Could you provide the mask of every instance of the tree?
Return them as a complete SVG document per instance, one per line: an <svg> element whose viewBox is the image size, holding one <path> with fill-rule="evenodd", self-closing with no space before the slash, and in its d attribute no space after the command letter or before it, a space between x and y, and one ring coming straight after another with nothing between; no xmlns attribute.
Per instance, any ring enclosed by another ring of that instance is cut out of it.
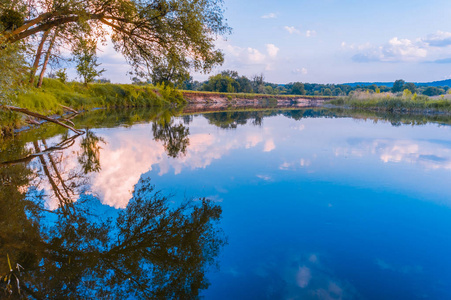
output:
<svg viewBox="0 0 451 300"><path fill-rule="evenodd" d="M234 93L239 91L240 89L240 84L234 79L226 75L220 74L216 74L218 75L212 76L208 79L208 83L203 87L208 91L211 91L227 93Z"/></svg>
<svg viewBox="0 0 451 300"><path fill-rule="evenodd" d="M7 104L11 103L12 100L17 91L21 88L21 83L24 78L24 73L27 71L24 53L24 47L20 44L7 44L0 48L0 65L2 69L0 76L0 105L5 103Z"/></svg>
<svg viewBox="0 0 451 300"><path fill-rule="evenodd" d="M239 77L239 75L237 71L230 70L226 70L221 72L221 75L229 77L235 80L237 80Z"/></svg>
<svg viewBox="0 0 451 300"><path fill-rule="evenodd" d="M159 84L163 84L167 86L181 85L185 81L189 78L189 73L186 67L188 66L183 67L179 67L161 62L161 63L154 65L150 73L151 82L155 85Z"/></svg>
<svg viewBox="0 0 451 300"><path fill-rule="evenodd" d="M417 89L415 84L413 83L405 83L404 87L404 91L406 89L410 91L413 94L417 92Z"/></svg>
<svg viewBox="0 0 451 300"><path fill-rule="evenodd" d="M397 93L403 91L404 86L405 82L404 80L400 79L395 81L391 90L393 93Z"/></svg>
<svg viewBox="0 0 451 300"><path fill-rule="evenodd" d="M375 84L373 84L369 86L368 89L374 91L372 92L376 92L376 91L378 88L379 87Z"/></svg>
<svg viewBox="0 0 451 300"><path fill-rule="evenodd" d="M338 87L336 87L332 92L333 96L339 96L343 93L341 89Z"/></svg>
<svg viewBox="0 0 451 300"><path fill-rule="evenodd" d="M305 89L304 84L299 82L294 82L291 89L291 94L296 95L305 95Z"/></svg>
<svg viewBox="0 0 451 300"><path fill-rule="evenodd" d="M323 95L326 96L332 96L332 92L330 88L325 88L322 92Z"/></svg>
<svg viewBox="0 0 451 300"><path fill-rule="evenodd" d="M96 52L97 45L95 40L89 40L81 39L74 50L74 60L77 64L76 67L77 72L83 80L83 82L86 86L89 83L93 82L95 78L101 75L105 70L97 70L96 68L102 64L97 63L97 59Z"/></svg>
<svg viewBox="0 0 451 300"><path fill-rule="evenodd" d="M236 79L235 79L239 85L239 90L236 92L245 93L251 93L252 91L252 84L250 80L245 76L241 76Z"/></svg>
<svg viewBox="0 0 451 300"><path fill-rule="evenodd" d="M434 87L430 86L432 87L427 87L423 92L424 95L430 96L434 96L439 95L445 92L442 90L436 87Z"/></svg>
<svg viewBox="0 0 451 300"><path fill-rule="evenodd" d="M262 73L258 75L254 75L252 78L252 82L253 88L254 93L263 93L264 91L264 80L265 78L263 73Z"/></svg>
<svg viewBox="0 0 451 300"><path fill-rule="evenodd" d="M63 83L63 84L67 82L68 78L66 70L66 68L58 70L55 74L55 76L59 81Z"/></svg>
<svg viewBox="0 0 451 300"><path fill-rule="evenodd" d="M116 50L123 54L139 76L143 76L151 71L154 66L163 65L171 66L181 70L191 69L206 72L223 61L223 55L221 51L215 49L215 41L218 35L227 34L230 30L223 18L222 0L145 0L139 1L117 0L99 0L89 1L63 0L50 0L46 1L34 0L18 0L0 7L0 16L4 19L15 12L16 16L13 22L5 21L8 27L3 29L2 34L10 44L22 41L57 28L68 26L62 34L67 34L95 36L102 40L106 37L108 33L103 26L107 26L111 32L111 38ZM26 10L22 13L19 8Z"/></svg>
<svg viewBox="0 0 451 300"><path fill-rule="evenodd" d="M274 92L273 88L269 85L265 86L264 87L264 94L273 94Z"/></svg>

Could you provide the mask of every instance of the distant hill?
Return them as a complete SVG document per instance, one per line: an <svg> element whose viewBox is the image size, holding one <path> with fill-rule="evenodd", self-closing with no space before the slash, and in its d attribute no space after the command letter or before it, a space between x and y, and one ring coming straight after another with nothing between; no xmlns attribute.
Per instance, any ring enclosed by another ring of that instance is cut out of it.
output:
<svg viewBox="0 0 451 300"><path fill-rule="evenodd" d="M437 81L426 83L415 83L416 85L421 86L432 86L436 87L443 86L450 86L451 88L451 79L446 79L448 80Z"/></svg>
<svg viewBox="0 0 451 300"><path fill-rule="evenodd" d="M415 82L415 85L420 86L432 86L437 87L450 86L451 88L451 79L447 79L447 80L436 81L424 83ZM361 86L369 86L375 84L378 86L383 86L392 87L394 83L395 82L357 82L353 83L345 83L345 85L349 85L353 87L360 85Z"/></svg>

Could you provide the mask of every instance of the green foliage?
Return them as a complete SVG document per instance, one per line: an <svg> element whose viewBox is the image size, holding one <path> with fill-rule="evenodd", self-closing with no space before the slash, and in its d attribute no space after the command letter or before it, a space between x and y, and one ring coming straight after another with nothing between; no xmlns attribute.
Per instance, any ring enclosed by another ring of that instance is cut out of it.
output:
<svg viewBox="0 0 451 300"><path fill-rule="evenodd" d="M227 75L219 74L210 77L208 81L203 88L204 89L208 91L220 92L227 93L234 93L239 91L240 90L240 86L238 82L234 79Z"/></svg>
<svg viewBox="0 0 451 300"><path fill-rule="evenodd" d="M173 65L163 62L162 62L153 66L150 77L152 82L154 85L161 84L169 85L173 86L181 84L189 78L189 73L187 70L188 66L179 66Z"/></svg>
<svg viewBox="0 0 451 300"><path fill-rule="evenodd" d="M439 95L444 93L444 90L440 89L436 87L427 87L423 92L424 95L429 96L434 96Z"/></svg>
<svg viewBox="0 0 451 300"><path fill-rule="evenodd" d="M68 80L67 71L66 73L66 68L62 69L60 69L55 73L55 77L62 83L65 84Z"/></svg>
<svg viewBox="0 0 451 300"><path fill-rule="evenodd" d="M7 3L0 8L1 16L6 28L0 29L1 33L10 28L16 28L24 21L32 26L22 26L7 38L12 43L24 40L30 37L38 37L41 33L58 28L60 35L65 37L71 47L79 37L94 37L99 40L104 40L109 34L117 52L121 52L133 68L136 76L148 78L152 74L160 79L153 81L157 83L178 81L187 76L189 70L208 72L215 66L223 62L223 52L214 48L218 35L226 35L230 30L223 16L223 0L188 1L180 0L134 1L119 0L103 1L47 1L32 0L28 1L18 0L11 4ZM25 20L19 18L19 14L6 8L23 6L28 13ZM80 70L85 70L87 66L81 66ZM163 76L168 71L171 76ZM86 79L92 76L81 75Z"/></svg>
<svg viewBox="0 0 451 300"><path fill-rule="evenodd" d="M12 103L16 94L23 89L22 82L24 78L24 75L27 71L24 53L25 50L23 45L19 44L2 44L1 41L2 37L0 35L0 64L1 68L0 77L0 104L4 103L8 104Z"/></svg>
<svg viewBox="0 0 451 300"><path fill-rule="evenodd" d="M73 53L74 57L73 60L77 63L76 68L77 72L82 79L85 85L94 81L94 79L102 74L106 70L96 70L101 64L97 62L96 49L97 45L95 40L91 40L81 39L74 49Z"/></svg>
<svg viewBox="0 0 451 300"><path fill-rule="evenodd" d="M415 94L417 91L416 85L413 83L406 83L403 88L404 88L405 91L406 89L410 91L413 94Z"/></svg>
<svg viewBox="0 0 451 300"><path fill-rule="evenodd" d="M332 96L332 92L330 88L325 88L322 93L322 95L327 96Z"/></svg>
<svg viewBox="0 0 451 300"><path fill-rule="evenodd" d="M409 89L405 89L403 92L403 98L410 99L412 98L412 93Z"/></svg>
<svg viewBox="0 0 451 300"><path fill-rule="evenodd" d="M296 82L292 84L291 90L291 94L298 95L305 95L305 89L304 84L299 82Z"/></svg>
<svg viewBox="0 0 451 300"><path fill-rule="evenodd" d="M76 82L65 84L56 79L44 78L42 89L35 89L23 90L14 97L13 104L45 115L52 114L59 114L63 112L61 105L68 106L78 110L87 110L95 108L142 107L161 107L177 105L186 103L181 92L169 86L162 85L158 86L144 85L139 86L128 84L105 84L93 83L88 87ZM0 132L11 132L12 128L17 128L23 121L21 117L16 113L0 111Z"/></svg>
<svg viewBox="0 0 451 300"><path fill-rule="evenodd" d="M21 13L11 9L5 9L0 16L0 24L4 31L10 31L14 30L18 28L24 24L24 18L22 14Z"/></svg>
<svg viewBox="0 0 451 300"><path fill-rule="evenodd" d="M413 96L410 91L406 89L403 94L401 97L385 96L372 97L370 93L367 97L356 97L352 96L339 98L331 100L327 103L340 106L346 106L358 109L365 109L381 111L398 112L416 112L421 113L426 111L447 112L447 113L451 112L451 100L443 99L435 100L423 95L419 96L415 94Z"/></svg>
<svg viewBox="0 0 451 300"><path fill-rule="evenodd" d="M157 84L158 91L163 98L166 99L171 102L176 103L184 103L185 101L182 93L181 92L170 85L166 85L163 83L158 85Z"/></svg>
<svg viewBox="0 0 451 300"><path fill-rule="evenodd" d="M405 82L404 80L400 79L395 81L391 90L393 93L397 93L403 91L404 86Z"/></svg>

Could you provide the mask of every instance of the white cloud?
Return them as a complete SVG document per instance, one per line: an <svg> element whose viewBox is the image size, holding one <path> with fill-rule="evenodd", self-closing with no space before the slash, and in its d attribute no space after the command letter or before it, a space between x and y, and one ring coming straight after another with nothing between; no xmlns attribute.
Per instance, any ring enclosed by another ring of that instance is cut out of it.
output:
<svg viewBox="0 0 451 300"><path fill-rule="evenodd" d="M264 61L266 57L266 56L259 51L259 50L252 48L251 49L250 47L246 49L245 53L248 57L248 58L251 62L260 63Z"/></svg>
<svg viewBox="0 0 451 300"><path fill-rule="evenodd" d="M451 45L451 32L448 32L438 31L434 34L428 35L427 37L423 39L424 42L431 46L436 47L446 47Z"/></svg>
<svg viewBox="0 0 451 300"><path fill-rule="evenodd" d="M227 44L223 46L223 48L226 54L226 58L229 57L233 57L233 59L243 64L253 64L258 63L256 64L264 63L266 56L257 49L249 47L245 48L240 47L231 45L232 44Z"/></svg>
<svg viewBox="0 0 451 300"><path fill-rule="evenodd" d="M417 61L424 60L428 55L428 50L424 43L420 40L415 41L407 39L401 39L394 37L385 44L381 46L374 46L368 43L360 45L348 45L343 42L342 47L358 51L358 53L353 56L353 60L357 62L369 62L373 61L388 62Z"/></svg>
<svg viewBox="0 0 451 300"><path fill-rule="evenodd" d="M298 68L296 69L295 69L291 72L294 74L301 74L305 75L308 74L308 70L305 68Z"/></svg>
<svg viewBox="0 0 451 300"><path fill-rule="evenodd" d="M276 148L275 144L273 139L268 139L270 140L267 140L264 146L264 152L270 152Z"/></svg>
<svg viewBox="0 0 451 300"><path fill-rule="evenodd" d="M381 161L385 163L407 163L419 165L428 170L442 169L451 170L451 150L439 143L432 143L425 141L377 139L373 140L363 140L349 148L339 148L335 150L335 156L346 156L350 155L358 157L363 157L369 154L378 156Z"/></svg>
<svg viewBox="0 0 451 300"><path fill-rule="evenodd" d="M226 60L231 59L238 62L242 64L264 64L268 63L268 59L275 59L280 49L273 44L266 44L265 46L266 54L258 49L250 47L241 47L232 45L227 42L220 42L218 47L223 49L226 55Z"/></svg>
<svg viewBox="0 0 451 300"><path fill-rule="evenodd" d="M277 15L274 13L270 13L266 15L264 15L260 18L267 19L273 19L277 18Z"/></svg>
<svg viewBox="0 0 451 300"><path fill-rule="evenodd" d="M223 68L229 68L233 69L240 68L245 68L254 69L254 72L259 72L263 71L263 69L267 71L275 69L278 54L280 50L276 45L272 44L266 44L264 49L260 49L249 47L243 47L232 45L229 41L218 40L216 44L218 48L223 49L225 56L225 63Z"/></svg>
<svg viewBox="0 0 451 300"><path fill-rule="evenodd" d="M386 62L427 62L448 63L450 55L449 48L451 45L451 32L438 31L423 38L409 39L405 39L394 37L384 44L378 46L367 43L359 45L349 44L343 41L341 44L342 49L354 52L353 60L357 62L369 62L373 61Z"/></svg>
<svg viewBox="0 0 451 300"><path fill-rule="evenodd" d="M293 26L285 26L284 29L291 34L300 34L301 32Z"/></svg>
<svg viewBox="0 0 451 300"><path fill-rule="evenodd" d="M317 32L314 30L307 30L306 33L306 37L313 37L317 35Z"/></svg>
<svg viewBox="0 0 451 300"><path fill-rule="evenodd" d="M277 55L280 49L273 44L266 44L267 54L268 52L269 57L273 58L277 57Z"/></svg>

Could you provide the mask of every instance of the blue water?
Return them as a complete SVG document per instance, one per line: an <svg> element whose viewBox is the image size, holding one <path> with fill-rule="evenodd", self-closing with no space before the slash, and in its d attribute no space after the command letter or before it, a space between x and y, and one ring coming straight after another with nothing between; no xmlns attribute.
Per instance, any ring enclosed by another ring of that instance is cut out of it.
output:
<svg viewBox="0 0 451 300"><path fill-rule="evenodd" d="M218 268L210 268L207 275L211 285L201 293L207 299L451 299L451 127L435 124L394 126L389 122L349 118L305 118L296 120L281 114L263 118L262 122L242 121L220 127L213 125L212 115L195 115L188 123L185 118L174 118L174 124L183 124L189 131L189 142L185 152L174 158L167 155L163 142L153 140L151 124L92 130L106 141L100 152L101 170L90 177L90 192L108 207L125 208L139 179L149 178L162 193L173 195L172 202L179 203L184 199L207 197L222 207L221 227L229 241L218 257ZM65 151L67 165L75 165L76 150ZM49 200L48 207L56 206Z"/></svg>
<svg viewBox="0 0 451 300"><path fill-rule="evenodd" d="M451 281L451 129L433 124L413 127L409 126L394 127L389 123L375 123L351 119L305 119L297 121L281 116L265 118L261 127L248 124L233 130L223 130L210 126L202 116L197 116L189 126L192 137L203 135L214 136L214 142L193 145L205 149L189 151L182 167L170 169L163 176L158 164L142 176L150 176L157 186L178 195L193 196L208 196L220 202L223 209L222 226L229 239L220 259L220 269L210 274L211 286L203 295L209 299L451 299L450 285ZM191 167L190 160L200 160L199 167Z"/></svg>

